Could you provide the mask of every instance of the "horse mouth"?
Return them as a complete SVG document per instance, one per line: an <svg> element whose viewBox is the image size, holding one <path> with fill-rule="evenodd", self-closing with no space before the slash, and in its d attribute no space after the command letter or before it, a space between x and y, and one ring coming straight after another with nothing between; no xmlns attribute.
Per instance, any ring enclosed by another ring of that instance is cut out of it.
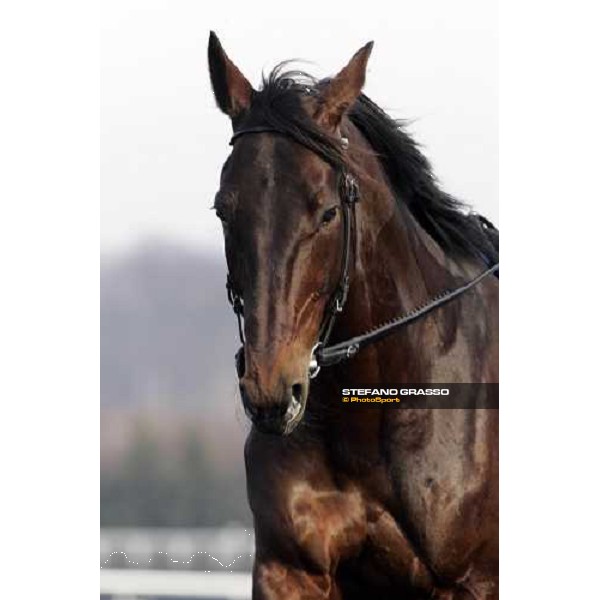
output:
<svg viewBox="0 0 600 600"><path fill-rule="evenodd" d="M267 418L258 418L254 415L250 416L254 426L262 433L279 436L286 436L292 433L302 421L304 414L306 402L305 399L292 398L288 407L285 413L279 417Z"/></svg>
<svg viewBox="0 0 600 600"><path fill-rule="evenodd" d="M240 393L245 412L252 422L254 427L262 433L283 436L291 434L303 419L307 403L309 383L307 379L297 379L295 383L280 386L277 394L267 395L253 378L240 380Z"/></svg>

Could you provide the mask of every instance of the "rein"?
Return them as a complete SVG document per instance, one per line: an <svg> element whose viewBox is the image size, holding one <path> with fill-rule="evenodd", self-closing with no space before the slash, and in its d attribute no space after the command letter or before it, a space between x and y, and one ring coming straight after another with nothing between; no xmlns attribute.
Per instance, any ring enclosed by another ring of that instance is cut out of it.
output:
<svg viewBox="0 0 600 600"><path fill-rule="evenodd" d="M334 365L353 357L363 348L379 341L396 332L401 328L415 321L464 294L488 276L498 271L500 263L495 263L468 282L456 288L443 292L425 304L362 334L330 346L327 344L337 318L343 311L348 295L350 283L350 256L353 252L356 260L356 206L360 198L358 183L352 174L343 169L339 171L338 187L343 213L343 243L342 268L336 289L329 300L319 334L318 341L312 349L309 365L309 376L312 380L317 376L321 368ZM236 354L236 368L239 379L244 375L245 369L243 322L243 300L228 272L226 288L229 301L237 318L241 347ZM257 126L237 130L231 138L230 146L243 135L265 133L286 134L272 127ZM292 137L296 141L314 152L317 150ZM347 146L347 140L343 139L344 145Z"/></svg>

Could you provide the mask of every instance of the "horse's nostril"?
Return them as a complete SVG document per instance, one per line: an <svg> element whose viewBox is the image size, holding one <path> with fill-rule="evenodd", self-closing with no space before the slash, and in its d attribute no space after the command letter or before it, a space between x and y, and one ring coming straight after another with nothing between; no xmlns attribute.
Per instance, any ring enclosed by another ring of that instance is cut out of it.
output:
<svg viewBox="0 0 600 600"><path fill-rule="evenodd" d="M291 390L291 397L289 401L289 405L287 406L286 415L288 422L295 420L302 411L303 400L304 392L304 388L301 383L297 383L292 385Z"/></svg>
<svg viewBox="0 0 600 600"><path fill-rule="evenodd" d="M303 391L303 387L301 383L297 383L293 385L292 386L291 390L293 399L300 403L302 400Z"/></svg>

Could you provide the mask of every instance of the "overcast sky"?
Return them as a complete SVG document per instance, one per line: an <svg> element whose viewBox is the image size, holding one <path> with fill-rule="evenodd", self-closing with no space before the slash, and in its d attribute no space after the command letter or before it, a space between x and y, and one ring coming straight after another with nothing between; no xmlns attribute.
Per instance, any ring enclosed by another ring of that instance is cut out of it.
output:
<svg viewBox="0 0 600 600"><path fill-rule="evenodd" d="M148 237L168 238L215 250L221 248L221 230L210 208L217 187L220 168L229 151L230 123L215 107L205 60L209 29L215 29L229 55L256 87L262 72L283 59L300 58L311 62L302 66L319 77L336 73L357 49L371 39L376 43L369 64L365 93L395 117L414 119L411 131L425 149L445 189L472 204L480 213L498 221L497 44L496 2L485 0L360 2L369 11L353 12L351 2L219 2L176 0L102 3L101 78L101 241L103 251L123 250Z"/></svg>

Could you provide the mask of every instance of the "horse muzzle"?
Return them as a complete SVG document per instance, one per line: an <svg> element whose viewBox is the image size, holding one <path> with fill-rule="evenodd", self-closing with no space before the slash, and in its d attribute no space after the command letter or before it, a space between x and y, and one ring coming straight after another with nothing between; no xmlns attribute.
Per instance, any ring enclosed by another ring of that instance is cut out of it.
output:
<svg viewBox="0 0 600 600"><path fill-rule="evenodd" d="M293 432L302 419L306 405L308 390L308 381L299 381L292 384L281 380L272 393L266 393L264 389L252 379L244 376L240 382L240 392L244 409L254 426L263 433L278 435L287 435Z"/></svg>

